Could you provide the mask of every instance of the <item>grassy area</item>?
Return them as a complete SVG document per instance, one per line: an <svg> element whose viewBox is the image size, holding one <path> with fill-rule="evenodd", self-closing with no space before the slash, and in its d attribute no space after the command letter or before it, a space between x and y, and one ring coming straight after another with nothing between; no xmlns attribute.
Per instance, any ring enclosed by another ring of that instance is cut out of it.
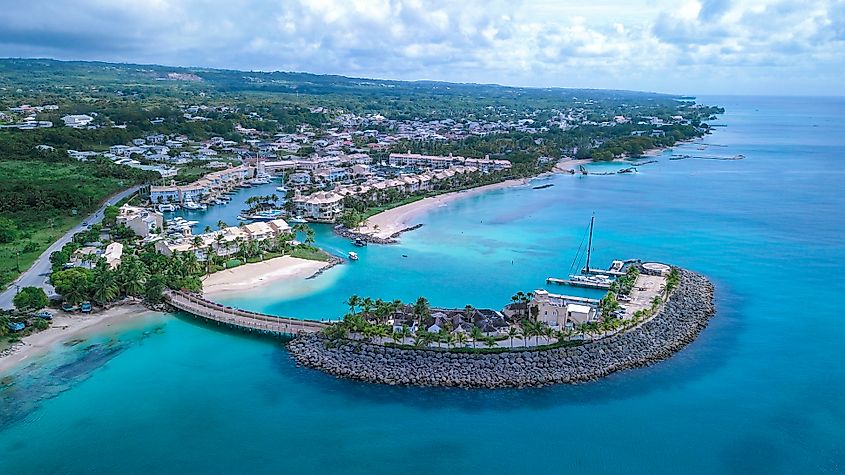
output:
<svg viewBox="0 0 845 475"><path fill-rule="evenodd" d="M0 287L4 286L15 279L23 271L29 268L41 253L60 237L82 221L82 216L73 217L61 216L55 216L54 218L42 222L37 226L22 229L22 237L14 242L0 244Z"/></svg>
<svg viewBox="0 0 845 475"><path fill-rule="evenodd" d="M291 251L290 255L293 257L310 260L325 262L329 260L330 255L321 249L313 247L297 247Z"/></svg>
<svg viewBox="0 0 845 475"><path fill-rule="evenodd" d="M51 163L35 161L0 161L0 200L5 200L0 209L0 217L10 219L17 228L12 242L0 243L0 286L4 286L15 279L22 271L27 269L41 253L63 234L78 224L109 196L131 185L133 181L107 177L98 177L91 173L90 167L71 162ZM75 207L76 216L72 211Z"/></svg>

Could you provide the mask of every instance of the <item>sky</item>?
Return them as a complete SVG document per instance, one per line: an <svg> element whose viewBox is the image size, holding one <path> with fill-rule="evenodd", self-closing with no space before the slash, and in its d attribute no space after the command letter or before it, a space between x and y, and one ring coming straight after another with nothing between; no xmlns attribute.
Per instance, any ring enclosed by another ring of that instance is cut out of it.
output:
<svg viewBox="0 0 845 475"><path fill-rule="evenodd" d="M845 0L594 0L582 1L556 0L115 0L0 0L0 57L30 57L272 71L297 71L372 78L490 83L520 86L610 88L689 94L845 95Z"/></svg>

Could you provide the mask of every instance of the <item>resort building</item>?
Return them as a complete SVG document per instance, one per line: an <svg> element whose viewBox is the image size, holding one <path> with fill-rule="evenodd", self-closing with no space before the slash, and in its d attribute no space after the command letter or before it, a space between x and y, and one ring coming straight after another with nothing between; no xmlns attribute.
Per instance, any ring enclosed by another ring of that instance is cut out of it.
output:
<svg viewBox="0 0 845 475"><path fill-rule="evenodd" d="M537 316L538 321L544 323L553 328L573 328L579 324L595 320L597 317L597 312L595 308L580 301L576 301L562 295L552 294L545 290L540 289L534 292L534 300L529 303L529 314Z"/></svg>
<svg viewBox="0 0 845 475"><path fill-rule="evenodd" d="M411 167L437 169L445 169L450 167L455 164L463 162L464 157L453 157L451 153L447 156L433 156L427 155L409 153L390 153L388 163L391 167Z"/></svg>
<svg viewBox="0 0 845 475"><path fill-rule="evenodd" d="M320 192L305 196L297 196L293 199L297 213L307 219L323 222L332 222L343 213L343 195L331 192Z"/></svg>
<svg viewBox="0 0 845 475"><path fill-rule="evenodd" d="M171 256L177 252L194 252L199 260L203 261L207 259L210 250L219 257L231 256L240 252L241 243L254 242L262 242L276 238L290 232L291 228L285 220L278 219L267 222L258 222L239 227L228 227L220 230L193 236L189 234L175 240L160 240L155 243L156 251L167 256ZM197 238L202 242L199 246L194 242Z"/></svg>
<svg viewBox="0 0 845 475"><path fill-rule="evenodd" d="M136 207L126 204L120 208L120 212L116 219L117 223L125 225L140 237L145 238L162 230L164 219L162 214L145 208Z"/></svg>

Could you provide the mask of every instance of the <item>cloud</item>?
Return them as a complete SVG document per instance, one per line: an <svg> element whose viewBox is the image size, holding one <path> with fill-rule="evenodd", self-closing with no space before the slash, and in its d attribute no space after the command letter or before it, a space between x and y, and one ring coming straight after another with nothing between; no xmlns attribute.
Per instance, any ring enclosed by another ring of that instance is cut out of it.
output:
<svg viewBox="0 0 845 475"><path fill-rule="evenodd" d="M836 80L845 68L845 0L692 0L686 1L656 0L645 6L619 0L586 6L583 2L480 0L232 0L210 4L204 0L79 0L72 2L30 0L0 11L0 56L35 56L266 70L290 70L389 78L490 82L539 86L611 87L686 92L704 89L723 92L765 84L787 90L799 85L809 90L839 87ZM721 88L714 86L713 78L728 80ZM707 73L712 79L697 79Z"/></svg>

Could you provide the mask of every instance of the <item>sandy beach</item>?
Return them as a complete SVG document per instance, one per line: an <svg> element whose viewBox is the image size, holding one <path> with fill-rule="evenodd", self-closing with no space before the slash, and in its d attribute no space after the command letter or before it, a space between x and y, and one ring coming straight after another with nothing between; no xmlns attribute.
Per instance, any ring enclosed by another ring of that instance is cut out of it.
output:
<svg viewBox="0 0 845 475"><path fill-rule="evenodd" d="M69 314L60 311L56 312L49 329L28 336L2 352L3 356L0 356L0 374L3 374L13 368L46 352L56 344L75 338L81 338L87 335L94 333L130 318L153 312L140 304L123 304L89 315L84 315L79 313Z"/></svg>
<svg viewBox="0 0 845 475"><path fill-rule="evenodd" d="M473 196L497 189L519 186L526 184L529 179L515 179L456 192L452 192L427 198L382 212L369 218L364 226L355 229L354 232L386 239L397 232L415 225L414 221L416 217L434 208L443 207L456 200Z"/></svg>
<svg viewBox="0 0 845 475"><path fill-rule="evenodd" d="M217 272L207 277L203 283L203 292L206 296L210 296L249 290L278 281L290 279L304 279L312 275L328 263L324 262L302 259L289 256L284 256L257 263L248 264Z"/></svg>

